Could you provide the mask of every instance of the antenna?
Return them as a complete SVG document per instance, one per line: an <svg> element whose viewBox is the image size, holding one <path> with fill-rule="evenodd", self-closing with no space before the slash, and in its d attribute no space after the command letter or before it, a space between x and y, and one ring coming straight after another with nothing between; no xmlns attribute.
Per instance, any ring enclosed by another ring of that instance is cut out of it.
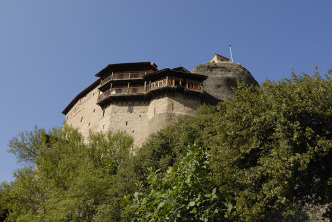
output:
<svg viewBox="0 0 332 222"><path fill-rule="evenodd" d="M229 44L230 51L231 57L231 62L233 62L232 52L231 48L231 44Z"/></svg>

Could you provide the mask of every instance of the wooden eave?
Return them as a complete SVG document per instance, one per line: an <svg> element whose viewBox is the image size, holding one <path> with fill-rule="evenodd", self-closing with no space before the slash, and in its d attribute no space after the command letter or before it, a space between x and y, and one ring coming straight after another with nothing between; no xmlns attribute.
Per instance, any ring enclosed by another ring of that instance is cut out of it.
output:
<svg viewBox="0 0 332 222"><path fill-rule="evenodd" d="M185 78L194 80L203 81L207 79L207 76L205 75L188 72L180 71L173 69L166 68L143 76L141 76L145 79L150 80L157 80L163 77L168 76L173 76L181 78Z"/></svg>
<svg viewBox="0 0 332 222"><path fill-rule="evenodd" d="M113 72L132 71L141 71L148 70L153 69L151 70L158 71L157 66L155 63L147 62L138 62L134 63L124 63L110 64L108 65L94 76L100 77L109 72Z"/></svg>

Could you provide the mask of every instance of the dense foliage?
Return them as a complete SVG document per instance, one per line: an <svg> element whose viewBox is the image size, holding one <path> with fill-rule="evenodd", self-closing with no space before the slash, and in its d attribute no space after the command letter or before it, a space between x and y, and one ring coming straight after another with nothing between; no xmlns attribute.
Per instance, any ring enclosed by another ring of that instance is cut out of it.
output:
<svg viewBox="0 0 332 222"><path fill-rule="evenodd" d="M291 79L287 79L277 82L267 81L258 88L247 87L242 85L238 89L234 100L219 105L220 111L212 126L218 132L212 138L212 167L215 174L215 179L221 193L236 206L235 215L239 218L252 221L262 219L271 208L275 208L291 212L296 204L313 201L330 204L332 196L332 167L331 163L332 155L332 81L328 76L324 79L317 73L311 76L305 74L297 75L293 74Z"/></svg>
<svg viewBox="0 0 332 222"><path fill-rule="evenodd" d="M20 150L20 156L24 160L32 161L37 164L35 168L27 167L17 170L14 174L17 179L9 184L3 183L1 189L1 197L4 198L5 208L9 210L9 214L6 221L90 221L108 217L112 210L112 205L116 202L113 187L116 182L115 178L118 170L122 164L129 156L129 149L132 143L132 138L122 133L111 133L103 134L99 133L91 134L87 143L77 131L66 126L62 129L55 129L45 134L44 130L35 130L15 138L10 143L11 149ZM30 145L35 152L25 152Z"/></svg>
<svg viewBox="0 0 332 222"><path fill-rule="evenodd" d="M148 186L144 186L140 183L139 190L133 194L134 198L127 207L135 209L131 217L132 221L218 221L222 221L227 218L229 213L232 208L231 204L226 204L220 199L221 195L217 195L217 190L211 182L212 172L211 174L208 153L193 145L187 149L183 157L178 161L164 173L157 170L151 171L147 178Z"/></svg>
<svg viewBox="0 0 332 222"><path fill-rule="evenodd" d="M151 136L134 157L128 153L133 139L123 133L93 133L86 142L77 131L66 126L61 130L57 129L47 132L41 128L18 135L10 141L10 152L16 154L19 160L28 163L27 167L15 171L16 180L10 183L2 183L0 189L0 218L7 218L6 221L198 221L263 221L272 211L281 214L293 213L302 204L330 204L332 197L332 80L327 74L323 77L316 72L313 76L292 74L291 78L275 82L267 80L258 87L250 87L239 83L233 100L223 102L215 106L202 106L191 118L179 118L177 122Z"/></svg>
<svg viewBox="0 0 332 222"><path fill-rule="evenodd" d="M332 139L332 80L327 74L323 77L317 72L312 76L305 74L296 75L292 74L291 78L276 82L268 80L259 87L249 87L243 84L239 84L233 100L223 102L214 107L204 106L199 109L193 117L186 119L180 119L176 124L161 131L152 137L142 148L138 156L143 166L152 166L163 171L170 165L182 158L183 150L188 146L197 144L210 152L212 158L210 163L213 175L212 183L216 185L225 201L234 204L234 209L231 214L231 220L240 221L262 221L272 210L285 215L292 213L300 206L307 203L316 204L330 204L332 196ZM332 216L327 212L326 216Z"/></svg>

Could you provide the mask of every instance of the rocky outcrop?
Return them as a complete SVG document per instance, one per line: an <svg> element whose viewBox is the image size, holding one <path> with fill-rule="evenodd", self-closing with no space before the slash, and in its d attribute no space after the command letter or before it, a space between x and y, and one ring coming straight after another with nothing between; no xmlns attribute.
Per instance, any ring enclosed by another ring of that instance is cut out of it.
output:
<svg viewBox="0 0 332 222"><path fill-rule="evenodd" d="M199 65L190 71L190 72L207 75L209 77L204 82L204 88L205 94L202 101L211 104L215 104L220 101L232 99L233 97L233 90L232 88L237 86L237 81L243 81L249 85L253 84L258 86L258 83L253 77L249 71L240 64L226 61L214 62L210 62Z"/></svg>

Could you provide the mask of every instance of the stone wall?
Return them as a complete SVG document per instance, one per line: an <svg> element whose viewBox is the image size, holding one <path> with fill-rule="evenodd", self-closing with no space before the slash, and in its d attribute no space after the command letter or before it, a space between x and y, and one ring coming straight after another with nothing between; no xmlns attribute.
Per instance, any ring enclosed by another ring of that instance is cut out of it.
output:
<svg viewBox="0 0 332 222"><path fill-rule="evenodd" d="M76 103L70 110L67 114L65 120L67 124L72 126L78 129L81 134L86 138L89 134L89 129L96 132L100 130L100 120L103 114L103 110L96 103L99 91L96 87L79 100Z"/></svg>
<svg viewBox="0 0 332 222"><path fill-rule="evenodd" d="M134 148L140 147L148 137L151 134L156 132L165 127L175 120L175 117L181 115L193 115L195 110L199 107L201 103L199 97L192 97L186 96L181 93L174 93L171 95L163 94L148 101L140 100L132 100L114 101L107 106L102 108L96 104L99 91L95 88L79 100L66 115L66 123L79 130L86 139L89 134L90 129L95 132L104 131L124 131L134 138Z"/></svg>
<svg viewBox="0 0 332 222"><path fill-rule="evenodd" d="M147 115L149 103L145 101L127 101L125 102L113 102L112 104L105 108L105 114L101 121L102 128L105 132L106 130L113 131L123 131L131 135L134 139L134 146L137 147L141 145L148 136L148 132Z"/></svg>
<svg viewBox="0 0 332 222"><path fill-rule="evenodd" d="M174 120L176 116L183 115L187 116L189 115L193 115L195 111L201 104L200 98L189 97L179 93L171 95L164 95L159 97L161 98L156 98L150 102L148 114L148 122L149 134L154 133L165 127L170 124Z"/></svg>

